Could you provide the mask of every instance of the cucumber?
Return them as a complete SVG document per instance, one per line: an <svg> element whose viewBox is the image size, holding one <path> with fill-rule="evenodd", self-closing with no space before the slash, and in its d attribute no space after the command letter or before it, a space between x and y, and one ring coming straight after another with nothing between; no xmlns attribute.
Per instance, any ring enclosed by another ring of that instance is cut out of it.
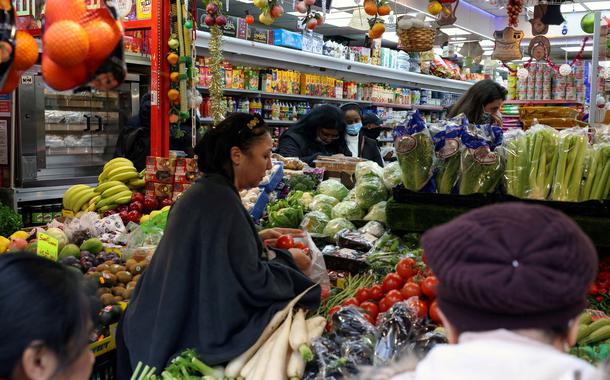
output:
<svg viewBox="0 0 610 380"><path fill-rule="evenodd" d="M610 338L610 325L606 325L594 331L588 336L582 340L581 344L586 345L587 345L608 339Z"/></svg>

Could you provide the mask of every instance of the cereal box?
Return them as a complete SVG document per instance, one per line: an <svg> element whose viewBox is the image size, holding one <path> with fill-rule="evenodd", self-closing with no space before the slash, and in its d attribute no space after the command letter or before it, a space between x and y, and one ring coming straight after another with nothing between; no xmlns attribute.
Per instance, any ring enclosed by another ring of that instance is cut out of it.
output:
<svg viewBox="0 0 610 380"><path fill-rule="evenodd" d="M157 183L169 184L173 184L175 172L175 159L160 157L156 157L151 156L147 157L146 174L146 182Z"/></svg>
<svg viewBox="0 0 610 380"><path fill-rule="evenodd" d="M192 158L176 158L176 166L174 180L174 184L189 184L195 180L198 176L198 172L197 161Z"/></svg>

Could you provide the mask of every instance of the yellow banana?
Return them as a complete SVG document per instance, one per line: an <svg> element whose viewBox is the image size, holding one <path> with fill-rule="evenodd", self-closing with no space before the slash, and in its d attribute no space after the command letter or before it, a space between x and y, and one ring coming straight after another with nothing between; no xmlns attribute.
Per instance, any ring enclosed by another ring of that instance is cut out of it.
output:
<svg viewBox="0 0 610 380"><path fill-rule="evenodd" d="M95 192L96 192L99 194L103 193L106 190L115 186L123 184L122 182L118 181L109 181L102 184L95 188Z"/></svg>
<svg viewBox="0 0 610 380"><path fill-rule="evenodd" d="M88 188L88 186L82 184L78 184L71 187L64 193L63 200L64 207L67 209L72 210L72 202L71 202L73 194L78 191L84 189Z"/></svg>
<svg viewBox="0 0 610 380"><path fill-rule="evenodd" d="M102 198L107 198L113 195L118 193L129 189L125 184L121 183L119 184L121 185L117 185L106 190L102 193Z"/></svg>
<svg viewBox="0 0 610 380"><path fill-rule="evenodd" d="M89 189L84 191L78 194L79 195L75 198L73 211L78 211L82 209L83 205L88 204L89 200L94 197L96 195L92 188Z"/></svg>
<svg viewBox="0 0 610 380"><path fill-rule="evenodd" d="M129 196L126 196L116 199L114 203L119 205L126 204L130 203L131 201L131 195L127 195Z"/></svg>
<svg viewBox="0 0 610 380"><path fill-rule="evenodd" d="M137 172L128 172L124 173L118 174L110 178L110 179L114 181L118 181L125 182L137 177L138 176Z"/></svg>
<svg viewBox="0 0 610 380"><path fill-rule="evenodd" d="M130 160L123 157L116 157L107 162L104 166L104 170L105 169L110 166L111 166L116 163L125 163L129 164L133 166L133 162Z"/></svg>

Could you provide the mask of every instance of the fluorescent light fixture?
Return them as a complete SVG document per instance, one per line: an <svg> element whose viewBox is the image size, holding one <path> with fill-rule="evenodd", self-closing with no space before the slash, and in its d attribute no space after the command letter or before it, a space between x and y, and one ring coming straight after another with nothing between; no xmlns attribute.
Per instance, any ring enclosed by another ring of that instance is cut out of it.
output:
<svg viewBox="0 0 610 380"><path fill-rule="evenodd" d="M610 9L610 1L598 1L594 2L588 2L582 3L591 10L606 10Z"/></svg>
<svg viewBox="0 0 610 380"><path fill-rule="evenodd" d="M332 4L332 8L347 8L356 7L354 0L333 0L331 4Z"/></svg>
<svg viewBox="0 0 610 380"><path fill-rule="evenodd" d="M487 47L492 47L492 49L495 45L495 42L491 40L483 40L478 43L484 48Z"/></svg>
<svg viewBox="0 0 610 380"><path fill-rule="evenodd" d="M324 23L324 24L339 27L348 27L350 23L351 19L352 18L349 18L345 19L326 20Z"/></svg>
<svg viewBox="0 0 610 380"><path fill-rule="evenodd" d="M580 46L569 46L567 47L561 47L561 49L567 52L579 52L581 48ZM585 46L584 50L585 52L589 52L593 51L593 47L591 46Z"/></svg>
<svg viewBox="0 0 610 380"><path fill-rule="evenodd" d="M248 4L253 3L253 0L236 0L239 2Z"/></svg>
<svg viewBox="0 0 610 380"><path fill-rule="evenodd" d="M327 12L325 21L332 20L336 20L345 19L350 20L352 16L352 13L351 13L339 11L338 12L328 13Z"/></svg>
<svg viewBox="0 0 610 380"><path fill-rule="evenodd" d="M468 39L465 37L453 37L452 36L451 41L465 41Z"/></svg>
<svg viewBox="0 0 610 380"><path fill-rule="evenodd" d="M560 8L562 13L577 12L582 12L586 11L582 4L576 3L570 3L568 4L562 4Z"/></svg>
<svg viewBox="0 0 610 380"><path fill-rule="evenodd" d="M465 35L471 34L470 33L460 28L451 27L449 28L441 28L440 30L450 36Z"/></svg>

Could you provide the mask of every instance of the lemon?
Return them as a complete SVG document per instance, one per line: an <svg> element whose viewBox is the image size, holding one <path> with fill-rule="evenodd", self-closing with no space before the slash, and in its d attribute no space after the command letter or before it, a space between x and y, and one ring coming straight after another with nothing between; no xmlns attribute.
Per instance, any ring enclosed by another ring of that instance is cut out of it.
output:
<svg viewBox="0 0 610 380"><path fill-rule="evenodd" d="M29 238L29 233L28 233L24 231L16 231L10 236L10 240L13 240L18 238L21 239L27 240L28 236Z"/></svg>
<svg viewBox="0 0 610 380"><path fill-rule="evenodd" d="M0 254L5 253L7 250L10 244L10 240L2 236L0 236Z"/></svg>
<svg viewBox="0 0 610 380"><path fill-rule="evenodd" d="M140 224L142 224L148 221L151 217L150 215L143 215L140 220Z"/></svg>
<svg viewBox="0 0 610 380"><path fill-rule="evenodd" d="M437 15L442 11L443 7L438 1L433 1L429 3L428 8L428 12L433 15Z"/></svg>

